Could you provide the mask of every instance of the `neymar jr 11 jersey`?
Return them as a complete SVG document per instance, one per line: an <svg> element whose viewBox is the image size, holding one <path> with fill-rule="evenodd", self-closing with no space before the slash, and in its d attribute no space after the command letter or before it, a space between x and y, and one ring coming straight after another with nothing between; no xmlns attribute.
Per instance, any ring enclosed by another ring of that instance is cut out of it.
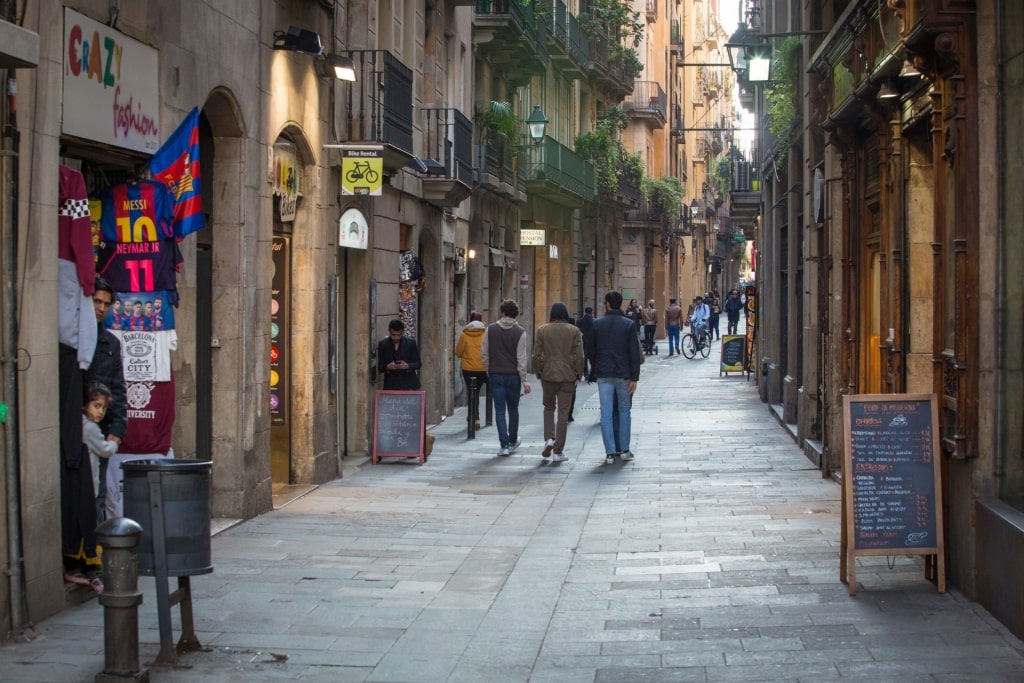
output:
<svg viewBox="0 0 1024 683"><path fill-rule="evenodd" d="M102 242L100 246L97 265L98 271L113 287L118 292L152 292L158 290L176 290L176 275L183 259L176 240L172 238L154 242L128 243Z"/></svg>
<svg viewBox="0 0 1024 683"><path fill-rule="evenodd" d="M104 240L110 242L132 243L153 242L173 237L174 198L167 186L163 183L151 180L143 180L133 183L124 183L106 188L101 192L100 201L101 213L99 220Z"/></svg>

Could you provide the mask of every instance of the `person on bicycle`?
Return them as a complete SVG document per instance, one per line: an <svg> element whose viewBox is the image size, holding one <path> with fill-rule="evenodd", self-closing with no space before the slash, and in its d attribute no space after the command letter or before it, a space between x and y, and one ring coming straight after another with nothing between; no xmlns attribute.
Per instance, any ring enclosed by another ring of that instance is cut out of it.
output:
<svg viewBox="0 0 1024 683"><path fill-rule="evenodd" d="M710 310L708 306L700 296L695 296L693 308L690 318L691 327L695 336L699 337L700 333L707 334L710 315Z"/></svg>

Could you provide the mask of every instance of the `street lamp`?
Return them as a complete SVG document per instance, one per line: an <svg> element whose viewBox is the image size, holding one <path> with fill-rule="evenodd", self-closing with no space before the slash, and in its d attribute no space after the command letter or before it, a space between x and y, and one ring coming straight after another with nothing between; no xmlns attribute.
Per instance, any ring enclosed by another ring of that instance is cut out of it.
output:
<svg viewBox="0 0 1024 683"><path fill-rule="evenodd" d="M752 33L744 23L740 23L726 45L732 69L736 72L739 79L754 83L763 83L768 81L770 76L771 52L771 46L763 41L765 35Z"/></svg>
<svg viewBox="0 0 1024 683"><path fill-rule="evenodd" d="M548 120L541 109L540 105L534 105L533 110L526 120L530 136L535 144L539 144L545 136L546 127Z"/></svg>

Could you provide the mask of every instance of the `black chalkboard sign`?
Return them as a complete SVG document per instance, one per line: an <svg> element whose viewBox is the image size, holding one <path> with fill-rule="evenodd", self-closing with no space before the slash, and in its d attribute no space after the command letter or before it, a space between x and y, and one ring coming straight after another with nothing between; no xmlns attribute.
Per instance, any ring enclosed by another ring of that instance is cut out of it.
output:
<svg viewBox="0 0 1024 683"><path fill-rule="evenodd" d="M844 461L843 492L844 503L843 554L841 561L841 577L848 581L851 596L856 592L856 555L896 555L913 554L934 556L939 562L939 591L944 593L943 536L940 468L938 463L937 402L933 395L888 394L844 396L844 427L846 451Z"/></svg>
<svg viewBox="0 0 1024 683"><path fill-rule="evenodd" d="M732 372L742 373L746 371L745 363L746 339L745 335L726 335L721 338L721 349L720 376Z"/></svg>
<svg viewBox="0 0 1024 683"><path fill-rule="evenodd" d="M375 464L383 457L417 458L421 464L425 461L424 442L425 391L391 391L377 390L375 399L374 440L372 460Z"/></svg>

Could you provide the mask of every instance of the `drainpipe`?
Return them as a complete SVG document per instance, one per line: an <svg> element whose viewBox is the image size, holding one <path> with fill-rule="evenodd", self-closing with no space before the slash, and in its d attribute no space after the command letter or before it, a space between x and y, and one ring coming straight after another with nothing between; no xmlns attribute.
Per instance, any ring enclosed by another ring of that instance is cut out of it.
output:
<svg viewBox="0 0 1024 683"><path fill-rule="evenodd" d="M20 460L18 433L17 337L16 261L17 191L17 153L19 138L16 121L16 86L15 71L11 68L7 73L5 93L7 119L0 135L0 182L3 188L0 195L6 199L4 206L0 207L0 267L3 273L3 336L0 356L3 378L3 395L6 405L6 413L3 417L6 460L8 543L7 572L9 576L12 633L21 633L27 625L27 609L21 533Z"/></svg>
<svg viewBox="0 0 1024 683"><path fill-rule="evenodd" d="M1006 328L1007 302L1006 270L1008 266L1005 245L1007 241L1005 208L1006 200L1004 192L1000 192L997 210L997 247L1001 261L997 268L997 314L995 322L996 357L1001 369L995 373L996 385L994 475L996 479L996 497L1002 497L1006 473L1006 408L1004 375L1006 366L1006 344L1004 338ZM998 104L996 121L997 131L997 160L998 178L1005 179L1008 166L1005 148L1006 138L1004 87L1005 71L1002 64L1005 54L1001 26L1005 16L1003 0L996 0L994 10L994 22L997 28L996 33L996 100ZM1006 187L1004 182L1000 190Z"/></svg>

